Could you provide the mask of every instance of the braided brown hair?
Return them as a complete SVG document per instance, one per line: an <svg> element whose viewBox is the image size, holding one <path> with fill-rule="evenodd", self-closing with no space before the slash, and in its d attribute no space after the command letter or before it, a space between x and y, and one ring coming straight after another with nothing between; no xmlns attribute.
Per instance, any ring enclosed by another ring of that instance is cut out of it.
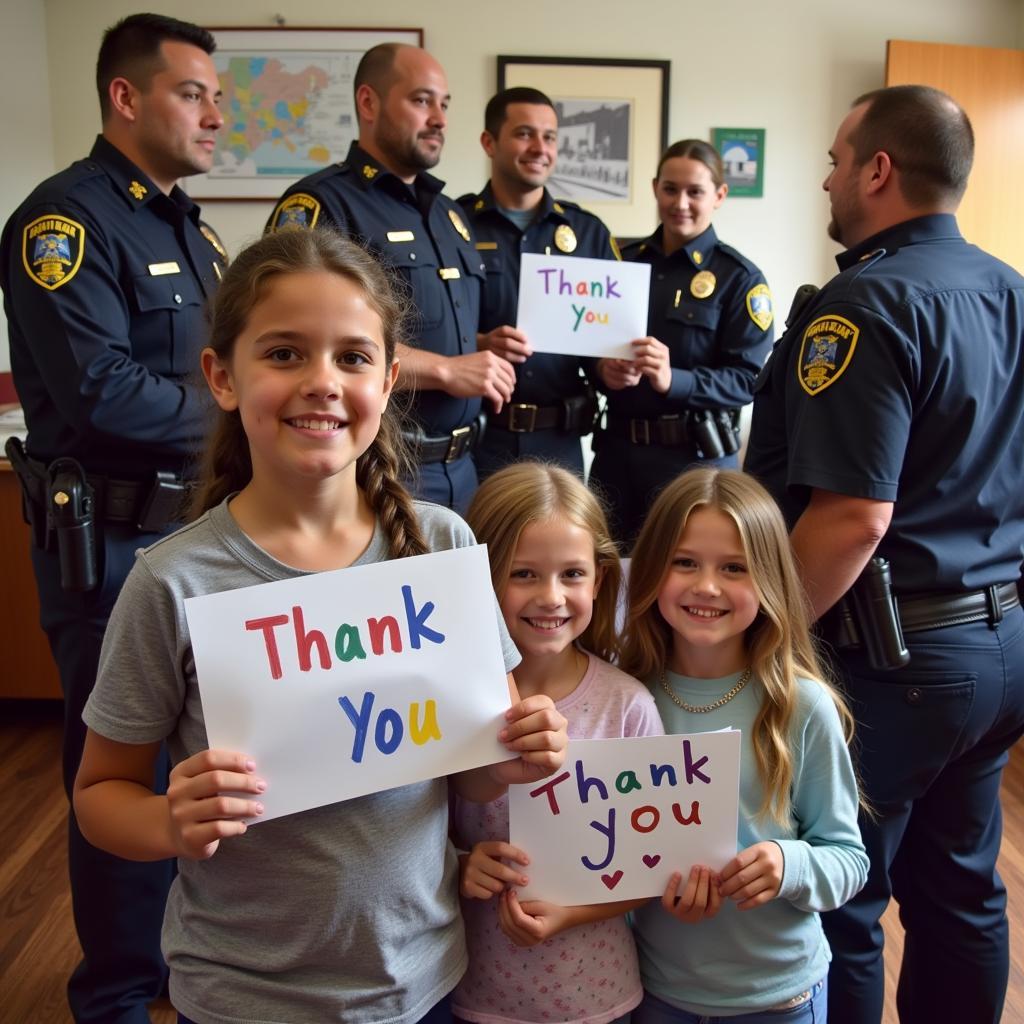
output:
<svg viewBox="0 0 1024 1024"><path fill-rule="evenodd" d="M398 344L403 342L411 308L403 285L363 249L330 228L292 230L266 235L243 250L226 271L212 306L209 347L223 364L230 361L235 342L272 277L281 274L323 271L340 276L358 285L381 321L384 336L386 365L391 365ZM381 524L393 558L422 554L428 550L410 497L399 478L411 475L412 461L401 430L404 414L401 397L393 393L383 414L380 429L372 444L356 461L356 481ZM199 469L199 481L190 509L193 520L248 484L253 474L249 445L238 410L220 412L205 447Z"/></svg>

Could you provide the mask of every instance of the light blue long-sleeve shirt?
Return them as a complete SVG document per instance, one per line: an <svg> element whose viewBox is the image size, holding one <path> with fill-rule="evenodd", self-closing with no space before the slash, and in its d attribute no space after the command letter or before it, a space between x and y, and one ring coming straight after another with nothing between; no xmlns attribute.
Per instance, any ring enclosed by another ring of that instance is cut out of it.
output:
<svg viewBox="0 0 1024 1024"><path fill-rule="evenodd" d="M869 863L857 825L858 798L854 774L837 709L828 693L815 681L799 680L799 706L793 720L791 747L793 761L792 826L789 830L757 815L763 792L749 735L764 692L755 678L734 699L715 711L696 715L677 706L656 680L652 687L667 733L678 734L737 728L743 732L740 775L738 849L766 840L776 841L784 854L784 873L778 897L757 908L740 912L730 898L715 918L688 925L673 918L656 899L635 914L635 927L644 987L659 998L699 1015L731 1015L776 1006L809 988L827 973L830 953L817 913L840 906L864 886ZM679 698L696 707L723 697L738 679L738 674L718 680L693 679L668 673L667 680Z"/></svg>

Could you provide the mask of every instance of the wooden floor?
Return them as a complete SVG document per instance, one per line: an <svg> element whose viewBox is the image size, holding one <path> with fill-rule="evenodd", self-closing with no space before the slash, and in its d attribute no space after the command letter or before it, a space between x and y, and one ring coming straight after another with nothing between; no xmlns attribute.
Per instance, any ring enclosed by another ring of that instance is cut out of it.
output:
<svg viewBox="0 0 1024 1024"><path fill-rule="evenodd" d="M64 993L65 980L80 956L72 924L66 873L66 805L60 781L60 707L56 702L0 701L0 819L3 831L3 859L0 863L0 1023L5 1024L62 1024L70 1020ZM1024 922L1024 746L1018 746L1003 780L1005 827L1000 869L1009 892L1011 933L1015 941L1004 1024L1024 1024L1024 951L1021 947L1021 927ZM887 955L887 1006L884 1024L897 1024L893 993L902 938L893 909L886 917ZM177 1016L166 1002L151 1008L153 1024L174 1024Z"/></svg>

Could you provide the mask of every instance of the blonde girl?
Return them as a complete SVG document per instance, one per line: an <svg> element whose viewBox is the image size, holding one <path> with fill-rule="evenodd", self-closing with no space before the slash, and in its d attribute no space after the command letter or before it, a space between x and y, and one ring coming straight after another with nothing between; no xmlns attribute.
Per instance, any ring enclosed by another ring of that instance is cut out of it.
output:
<svg viewBox="0 0 1024 1024"><path fill-rule="evenodd" d="M567 719L570 738L603 738L662 734L662 729L649 691L608 662L619 653L614 616L622 570L601 504L577 477L560 468L526 461L497 472L479 488L467 515L478 540L488 545L493 584L509 631L523 657L515 673L523 695L548 697ZM454 996L454 1012L460 1018L492 1024L504 1021L568 1021L604 1024L628 1013L642 998L635 948L623 914L638 902L566 907L539 901L519 902L514 888L528 883L529 857L509 842L507 800L476 806L456 797L453 824L459 845L471 852L462 857L462 893L471 965Z"/></svg>
<svg viewBox="0 0 1024 1024"><path fill-rule="evenodd" d="M738 471L703 468L684 473L662 491L641 530L631 564L623 669L650 683L668 733L690 733L734 727L743 731L740 784L739 854L718 872L696 865L685 881L675 873L661 900L638 911L635 926L646 998L633 1017L635 1024L686 1024L722 1015L739 1024L767 1021L824 1021L826 1004L825 982L830 955L817 914L841 905L865 884L867 861L857 825L858 792L848 750L852 719L838 695L825 681L809 635L807 614L782 516L759 483Z"/></svg>
<svg viewBox="0 0 1024 1024"><path fill-rule="evenodd" d="M457 903L457 861L447 838L447 799L444 779L411 785L276 819L247 831L246 820L260 817L260 795L274 784L244 752L209 750L183 600L193 596L473 543L466 524L445 509L411 500L398 483L403 456L393 398L406 311L387 277L364 251L333 233L294 231L268 236L242 252L225 275L213 310L210 346L202 354L202 369L221 417L206 451L193 523L140 554L110 619L96 686L84 714L89 731L75 792L76 809L88 840L105 850L136 861L178 856L180 869L168 900L163 936L172 999L183 1021L443 1021L450 1017L447 997L465 968L465 949ZM544 776L563 758L564 724L548 698L516 699L501 738L522 757L503 765L459 775L455 790L472 799L492 799L509 782ZM152 792L154 758L165 739L174 765L166 797ZM505 665L511 669L517 656L504 635Z"/></svg>

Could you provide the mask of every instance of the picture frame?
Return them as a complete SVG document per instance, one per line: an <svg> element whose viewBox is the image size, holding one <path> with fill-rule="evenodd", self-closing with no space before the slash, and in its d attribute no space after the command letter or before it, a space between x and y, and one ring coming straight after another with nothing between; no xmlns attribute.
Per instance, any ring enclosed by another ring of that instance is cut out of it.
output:
<svg viewBox="0 0 1024 1024"><path fill-rule="evenodd" d="M726 183L729 187L729 196L763 198L763 189L765 150L765 129L753 128L712 128L712 144L722 158Z"/></svg>
<svg viewBox="0 0 1024 1024"><path fill-rule="evenodd" d="M521 86L535 87L551 97L559 117L559 158L548 185L553 197L573 200L602 219L616 238L646 237L658 222L651 184L656 174L658 160L668 143L670 61L593 58L498 55L497 60L497 89Z"/></svg>
<svg viewBox="0 0 1024 1024"><path fill-rule="evenodd" d="M213 58L223 92L221 106L226 122L218 134L212 171L183 178L181 185L193 198L223 200L274 200L295 181L345 157L351 141L358 136L352 85L357 64L367 49L384 42L397 42L423 47L424 34L421 28L345 28L305 26L243 27L210 27L218 43ZM264 90L256 94L252 85L260 83Z"/></svg>

